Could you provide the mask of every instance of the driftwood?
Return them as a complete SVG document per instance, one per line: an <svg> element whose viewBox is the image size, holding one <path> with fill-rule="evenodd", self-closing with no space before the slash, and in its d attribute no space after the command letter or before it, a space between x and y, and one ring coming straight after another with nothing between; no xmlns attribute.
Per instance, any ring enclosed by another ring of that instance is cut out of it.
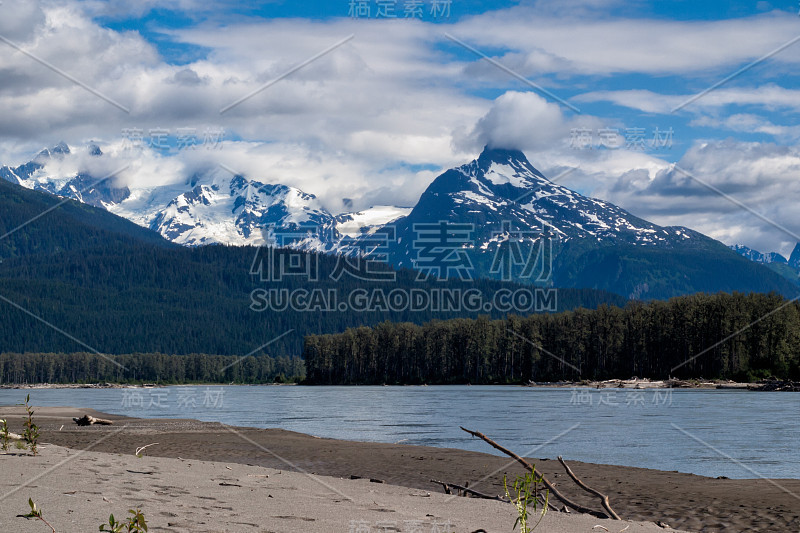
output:
<svg viewBox="0 0 800 533"><path fill-rule="evenodd" d="M464 493L472 495L479 498L511 503L508 499L498 496L492 496L469 488L465 486L461 486L457 484L431 479L432 483L440 484L448 495L452 494L451 487ZM553 511L559 512L560 510L547 499L540 494L536 497L538 501L542 506L546 506Z"/></svg>
<svg viewBox="0 0 800 533"><path fill-rule="evenodd" d="M448 483L432 479L431 478L430 482L442 485L444 489L446 494L451 494L450 487L451 487L468 494L471 494L479 498L494 500L500 501L508 503L509 500L498 496L494 496L488 495L467 487L452 483Z"/></svg>
<svg viewBox="0 0 800 533"><path fill-rule="evenodd" d="M560 492L543 474L539 473L539 479L552 494L559 500L567 506L572 508L579 512L591 515L600 518L612 518L620 521L620 518L613 510L604 512L599 512L581 505L571 500ZM514 459L529 471L535 472L534 466L520 456L500 445L480 432L472 431L461 426L462 430L485 441L493 447L504 453Z"/></svg>
<svg viewBox="0 0 800 533"><path fill-rule="evenodd" d="M113 425L113 421L105 419L96 418L89 415L84 415L82 418L73 417L73 421L79 426L100 425Z"/></svg>
<svg viewBox="0 0 800 533"><path fill-rule="evenodd" d="M575 475L560 455L558 456L558 460L564 467L567 473L578 486L587 492L596 496L600 499L603 507L610 517L616 520L620 520L620 518L612 508L611 508L608 496L588 486Z"/></svg>

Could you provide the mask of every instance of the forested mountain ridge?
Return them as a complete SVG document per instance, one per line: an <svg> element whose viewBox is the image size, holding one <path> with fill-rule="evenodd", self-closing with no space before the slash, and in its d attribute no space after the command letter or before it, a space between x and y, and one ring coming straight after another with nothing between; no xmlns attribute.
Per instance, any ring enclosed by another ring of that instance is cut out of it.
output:
<svg viewBox="0 0 800 533"><path fill-rule="evenodd" d="M475 289L488 296L502 288L514 289L520 286L485 280L417 282L415 272L399 270L393 283L363 281L346 274L337 280L330 277L341 263L339 257L286 250L276 252L272 260L279 263L286 257L317 263L320 278L312 284L301 276L288 276L277 282L253 274L254 261L266 250L253 247L208 246L191 248L171 244L152 232L102 210L68 200L45 214L62 200L8 183L0 183L0 234L10 233L0 240L0 289L2 316L0 323L0 352L82 352L91 349L110 354L146 353L244 355L256 350L256 354L299 355L304 334L339 332L346 328L390 320L421 323L436 318L478 315L478 311L395 311L382 309L311 311L303 309L254 310L253 291L278 289L290 292L313 288L349 294L356 290ZM564 290L558 292L558 309L624 303L624 298L602 291ZM262 351L257 348L291 330L289 334ZM45 324L44 320L82 342L78 343ZM375 265L388 271L387 265Z"/></svg>
<svg viewBox="0 0 800 533"><path fill-rule="evenodd" d="M43 253L48 254L82 250L119 243L145 243L164 248L179 248L157 234L110 213L85 204L30 190L0 179L0 259Z"/></svg>

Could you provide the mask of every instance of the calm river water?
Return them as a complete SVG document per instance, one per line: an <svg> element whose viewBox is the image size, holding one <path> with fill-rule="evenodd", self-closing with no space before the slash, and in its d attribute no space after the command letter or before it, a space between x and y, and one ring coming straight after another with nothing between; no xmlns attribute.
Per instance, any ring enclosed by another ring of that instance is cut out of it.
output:
<svg viewBox="0 0 800 533"><path fill-rule="evenodd" d="M262 428L275 427L331 438L448 447L498 453L487 445L459 430L459 425L482 432L522 455L601 463L679 471L714 477L723 475L732 478L800 478L800 394L713 390L679 390L641 391L618 389L546 389L492 386L361 387L241 386L183 386L151 389L46 389L30 391L33 405L86 407L114 414L150 418L189 418ZM27 390L0 390L0 405L21 403Z"/></svg>

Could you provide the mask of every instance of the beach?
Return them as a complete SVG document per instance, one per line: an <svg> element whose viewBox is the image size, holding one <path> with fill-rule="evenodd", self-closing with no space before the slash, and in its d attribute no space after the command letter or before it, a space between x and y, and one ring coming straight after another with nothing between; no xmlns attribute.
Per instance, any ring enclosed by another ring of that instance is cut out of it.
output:
<svg viewBox="0 0 800 533"><path fill-rule="evenodd" d="M239 428L190 420L145 420L105 414L86 409L37 407L36 420L41 429L42 455L38 457L3 455L2 493L16 491L4 500L0 528L5 531L42 531L42 526L13 516L27 512L27 497L33 497L45 510L45 517L68 516L69 525L56 531L94 531L110 511L120 517L129 507L141 506L153 531L354 531L354 525L369 526L372 531L404 531L421 520L429 531L448 521L452 531L510 531L516 516L513 506L501 502L448 496L431 479L464 485L491 495L501 495L503 473L512 478L522 473L522 467L505 457L453 449L334 440L276 429ZM800 480L746 480L716 479L681 473L568 461L574 472L587 484L609 495L613 508L626 522L606 521L585 515L548 512L539 527L540 531L605 531L599 525L611 531L665 531L660 525L687 531L799 531L800 519ZM599 509L598 501L569 480L560 464L552 459L529 459L568 496L582 504ZM22 408L0 406L0 418L8 418L11 430L21 432ZM71 419L86 414L115 421L113 425L78 427ZM62 460L67 462L18 491L21 480L34 478ZM139 459L134 454L137 448L150 444Z"/></svg>

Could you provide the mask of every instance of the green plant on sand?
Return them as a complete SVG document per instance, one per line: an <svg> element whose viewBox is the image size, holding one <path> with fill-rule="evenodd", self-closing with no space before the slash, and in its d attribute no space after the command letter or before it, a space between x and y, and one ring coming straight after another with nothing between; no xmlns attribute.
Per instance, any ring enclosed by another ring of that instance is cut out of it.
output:
<svg viewBox="0 0 800 533"><path fill-rule="evenodd" d="M8 451L9 447L9 443L10 439L8 425L6 419L0 419L0 448L4 451Z"/></svg>
<svg viewBox="0 0 800 533"><path fill-rule="evenodd" d="M40 520L49 527L52 531L52 533L56 533L55 528L48 522L43 518L41 508L40 510L34 501L30 497L28 502L31 510L28 514L24 515L17 515L27 519L31 519L31 518Z"/></svg>
<svg viewBox="0 0 800 533"><path fill-rule="evenodd" d="M100 526L99 531L115 533L120 533L124 532L129 533L136 533L147 532L148 528L143 514L140 509L127 511L133 516L129 516L125 522L120 522L116 521L113 514L110 515L108 523ZM105 529L107 525L110 529Z"/></svg>
<svg viewBox="0 0 800 533"><path fill-rule="evenodd" d="M543 480L534 471L530 471L523 476L518 476L514 482L513 489L515 496L512 496L509 489L506 476L503 477L503 484L506 496L516 508L518 515L512 530L520 525L520 533L529 533L536 528L546 513L549 497L549 491L544 496L543 506L540 514L539 521L532 527L529 526L529 518L531 510L536 511L539 501L539 484Z"/></svg>
<svg viewBox="0 0 800 533"><path fill-rule="evenodd" d="M30 448L30 449L35 457L38 453L38 448L39 428L33 421L33 416L34 412L32 408L29 404L30 398L30 394L28 394L26 398L24 406L25 406L27 417L24 422L23 438Z"/></svg>
<svg viewBox="0 0 800 533"><path fill-rule="evenodd" d="M148 530L144 515L141 510L137 508L136 510L129 510L128 513L132 515L128 517L124 522L117 521L111 513L107 524L103 524L99 526L99 531L114 533L146 533ZM56 533L55 529L48 521L43 518L42 511L30 497L28 501L30 508L30 513L23 515L16 515L19 517L40 520L50 528L52 533Z"/></svg>

